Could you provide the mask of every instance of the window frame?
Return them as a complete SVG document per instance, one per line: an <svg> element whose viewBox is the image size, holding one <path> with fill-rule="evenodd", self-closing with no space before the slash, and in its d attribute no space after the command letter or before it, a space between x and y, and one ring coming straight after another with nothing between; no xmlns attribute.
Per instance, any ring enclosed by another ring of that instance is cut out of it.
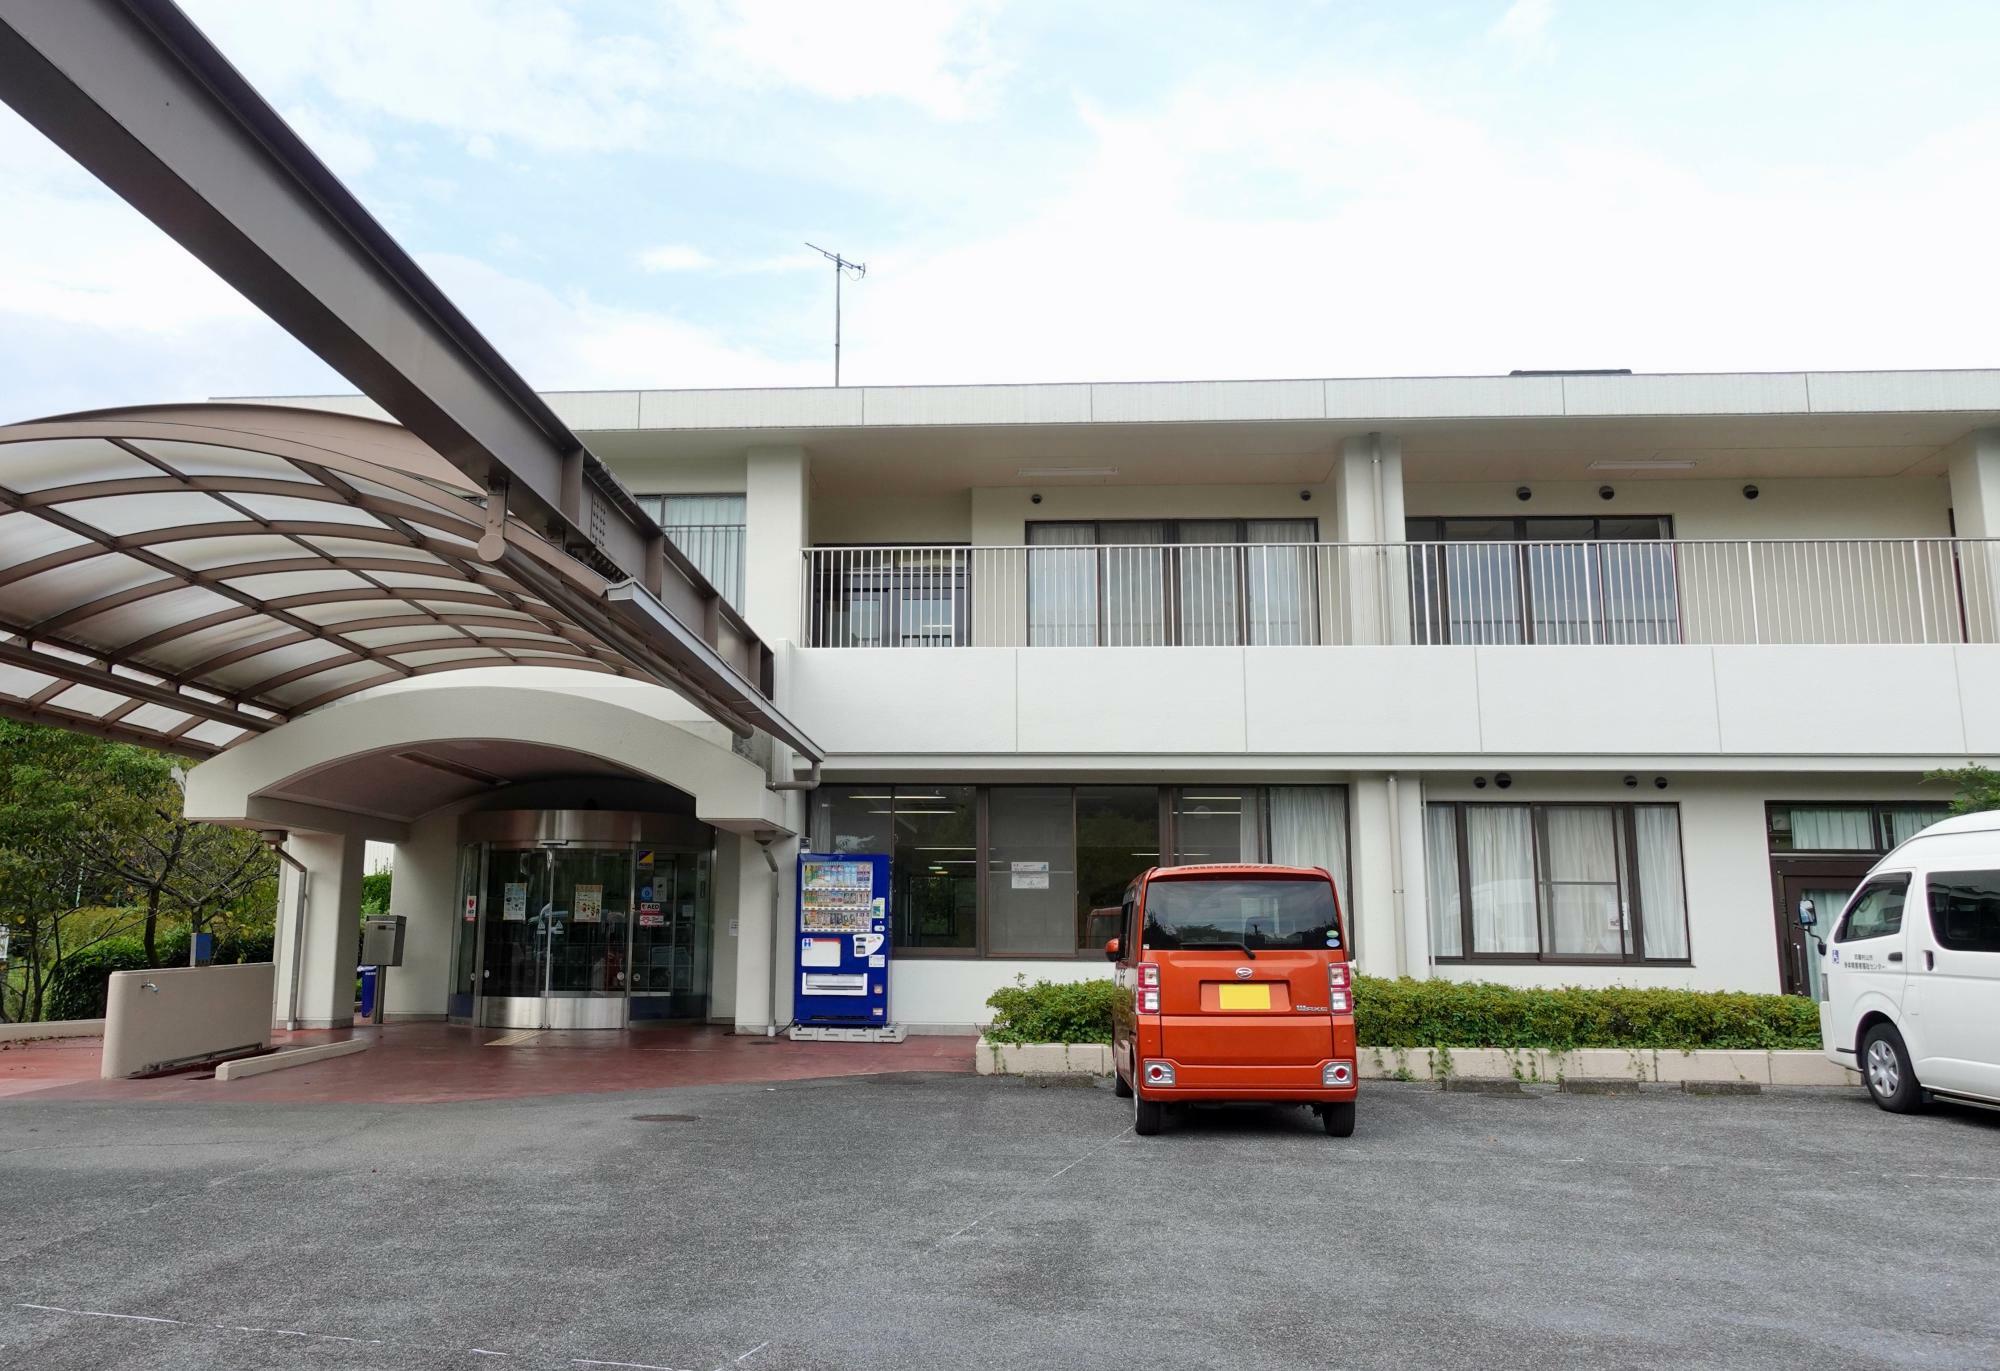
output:
<svg viewBox="0 0 2000 1371"><path fill-rule="evenodd" d="M1772 855L1782 858L1802 856L1852 858L1866 855L1883 856L1900 844L1893 841L1888 828L1890 811L1918 808L1937 808L1939 820L1950 816L1949 806L1943 802L1862 800L1772 800L1765 803L1767 849ZM1869 811L1873 845L1867 848L1815 848L1794 846L1779 848L1773 843L1775 816L1795 809L1855 811Z"/></svg>
<svg viewBox="0 0 2000 1371"><path fill-rule="evenodd" d="M1032 605L1036 551L1089 550L1094 553L1096 601L1093 622L1095 646L1105 646L1108 573L1101 532L1107 525L1157 525L1164 531L1159 544L1118 544L1122 548L1158 548L1161 553L1163 646L1186 646L1181 583L1182 560L1173 549L1186 546L1219 546L1209 541L1188 542L1180 536L1183 525L1232 523L1235 537L1225 545L1239 549L1232 560L1235 583L1235 642L1211 646L1249 646L1250 624L1249 566L1246 548L1297 546L1293 544L1256 544L1247 541L1250 523L1295 522L1311 524L1309 545L1321 542L1320 522L1316 515L1292 517L1254 516L1189 519L1129 517L1101 519L1029 519L1024 525L1024 545L1028 550L1024 591L1027 605ZM1311 624L1302 626L1301 637L1307 645L1319 644L1322 636L1322 592L1319 558L1309 558L1310 587L1299 603ZM1090 544L1034 544L1033 530L1044 527L1091 528ZM1027 645L1034 647L1032 618L1025 626Z"/></svg>
<svg viewBox="0 0 2000 1371"><path fill-rule="evenodd" d="M954 559L948 579L931 569L912 566L898 559L893 565L865 568L859 565L823 569L818 558L808 557L805 608L810 640L806 646L821 647L830 644L817 640L831 637L832 609L844 609L864 598L880 605L882 641L868 645L850 640L831 645L841 647L871 646L880 649L945 646L963 647L973 645L973 589L972 544L962 541L930 542L814 543L807 552L865 552L952 551L966 554ZM902 590L948 584L953 602L954 630L950 644L901 642ZM851 591L852 580L858 575L874 575L880 582L857 595ZM850 584L845 588L840 583L844 577Z"/></svg>
<svg viewBox="0 0 2000 1371"><path fill-rule="evenodd" d="M1070 797L1072 862L1077 860L1076 823L1078 790L1112 785L1154 790L1160 846L1154 866L1169 865L1178 842L1174 806L1179 792L1195 785L1258 791L1258 861L1267 860L1271 842L1269 789L1280 782L1191 781L1185 784L1154 781L1125 782L1105 780L990 783L960 780L878 780L865 778L843 778L836 784L843 789L878 788L889 793L891 811L898 807L902 790L923 786L970 786L974 792L975 857L979 873L975 888L973 945L969 947L907 947L892 944L892 955L898 958L969 961L1077 961L1103 957L1103 945L1087 943L1090 910L1079 907L1074 918L1075 950L1066 952L994 952L991 937L991 905L987 889L992 849L990 802L994 790L1064 788ZM1310 782L1342 792L1343 849L1348 855L1348 871L1332 873L1339 891L1342 930L1350 956L1354 950L1354 920L1343 888L1351 880L1355 810L1350 782ZM892 860L896 821L892 812L889 828ZM1077 902L1081 905L1081 870L1077 871ZM1137 875L1126 887L1127 894L1136 892Z"/></svg>
<svg viewBox="0 0 2000 1371"><path fill-rule="evenodd" d="M1910 900L1914 882L1914 873L1910 871L1893 871L1880 873L1862 882L1850 897L1842 911L1829 940L1833 945L1842 946L1856 942L1902 936L1909 913ZM1846 937L1853 913L1871 890L1900 885L1904 898L1899 910L1897 926L1894 930L1871 935L1867 938Z"/></svg>
<svg viewBox="0 0 2000 1371"><path fill-rule="evenodd" d="M1555 965L1687 967L1694 965L1693 942L1686 887L1685 833L1681 805L1676 801L1643 802L1551 799L1527 800L1430 801L1428 806L1453 808L1455 856L1458 868L1458 893L1461 954L1447 957L1432 950L1432 963L1447 965ZM1624 849L1617 856L1619 891L1632 953L1596 956L1550 952L1550 913L1545 896L1549 883L1545 837L1547 809L1598 808L1614 810L1618 841ZM1479 808L1527 808L1535 876L1536 928L1539 950L1535 954L1478 952L1474 933L1467 811ZM1685 957L1663 958L1645 956L1645 910L1637 874L1638 854L1636 811L1641 805L1674 809L1676 840L1681 845L1682 919L1688 953Z"/></svg>
<svg viewBox="0 0 2000 1371"><path fill-rule="evenodd" d="M1672 514L1634 514L1626 515L1408 515L1404 521L1404 541L1426 545L1412 552L1411 595L1422 585L1435 605L1425 614L1412 609L1412 622L1423 644L1451 645L1460 641L1452 636L1450 578L1441 550L1458 540L1468 547L1486 543L1507 543L1517 545L1512 561L1515 622L1519 630L1518 646L1537 644L1534 595L1535 578L1528 547L1536 543L1575 542L1594 545L1606 542L1659 542L1668 546L1668 560L1672 582L1673 644L1685 642L1685 617ZM1608 641L1603 558L1593 554L1589 576L1597 592L1590 624L1593 642ZM1445 536L1445 526L1455 521L1503 524L1511 528L1508 538L1454 540ZM1656 539L1603 539L1600 528L1609 520L1624 522L1655 521L1660 532ZM1590 522L1593 532L1584 538L1534 538L1531 525ZM1431 526L1419 536L1418 525Z"/></svg>
<svg viewBox="0 0 2000 1371"><path fill-rule="evenodd" d="M1996 892L2000 892L2000 871L1989 867L1931 870L1924 873L1925 912L1930 934L1939 951L1977 956L2000 957L2000 939L1990 946L1963 946L1948 940L1940 919L1937 885L1941 879L1986 877Z"/></svg>

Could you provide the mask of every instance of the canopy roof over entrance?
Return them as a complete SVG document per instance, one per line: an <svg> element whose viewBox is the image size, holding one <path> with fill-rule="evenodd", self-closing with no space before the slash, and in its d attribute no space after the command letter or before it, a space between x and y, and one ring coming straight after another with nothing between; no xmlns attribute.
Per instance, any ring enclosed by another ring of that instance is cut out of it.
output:
<svg viewBox="0 0 2000 1371"><path fill-rule="evenodd" d="M424 674L486 666L537 665L658 680L681 687L619 618L610 582L515 518L480 552L489 517L487 493L402 427L354 417L257 406L198 405L85 413L0 428L0 714L203 756L357 691Z"/></svg>

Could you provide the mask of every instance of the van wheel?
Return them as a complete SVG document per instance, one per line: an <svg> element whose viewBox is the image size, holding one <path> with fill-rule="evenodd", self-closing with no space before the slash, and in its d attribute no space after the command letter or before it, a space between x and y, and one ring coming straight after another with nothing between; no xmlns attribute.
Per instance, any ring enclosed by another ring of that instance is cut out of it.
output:
<svg viewBox="0 0 2000 1371"><path fill-rule="evenodd" d="M1899 1113L1916 1113L1923 1108L1923 1092L1915 1074L1905 1046L1898 1031L1891 1025L1880 1023L1871 1028L1864 1038L1861 1049L1862 1074L1868 1090L1875 1103L1884 1110Z"/></svg>
<svg viewBox="0 0 2000 1371"><path fill-rule="evenodd" d="M1166 1107L1159 1102L1148 1101L1134 1091L1134 1133L1140 1136L1154 1136L1160 1132Z"/></svg>
<svg viewBox="0 0 2000 1371"><path fill-rule="evenodd" d="M1349 1101L1328 1104L1322 1107L1322 1117L1326 1133L1334 1137L1351 1137L1355 1131L1356 1117L1356 1102Z"/></svg>
<svg viewBox="0 0 2000 1371"><path fill-rule="evenodd" d="M1131 1098L1134 1092L1123 1076L1114 1067L1114 1093L1117 1098Z"/></svg>

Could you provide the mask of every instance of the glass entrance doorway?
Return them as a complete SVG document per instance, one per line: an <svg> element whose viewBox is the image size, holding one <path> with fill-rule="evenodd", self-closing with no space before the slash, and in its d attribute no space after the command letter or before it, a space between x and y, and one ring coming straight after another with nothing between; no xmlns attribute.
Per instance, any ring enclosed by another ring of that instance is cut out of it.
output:
<svg viewBox="0 0 2000 1371"><path fill-rule="evenodd" d="M493 849L488 860L481 989L489 1010L484 1021L516 1027L624 1027L633 889L631 851L547 847L528 850Z"/></svg>
<svg viewBox="0 0 2000 1371"><path fill-rule="evenodd" d="M622 1028L633 1022L707 1018L711 932L710 854L705 826L670 823L672 816L508 813L468 817L461 825L462 839L486 830L509 834L496 840L464 842L461 851L462 918L454 963L453 1012L486 1026L535 1029ZM548 835L583 830L577 838Z"/></svg>

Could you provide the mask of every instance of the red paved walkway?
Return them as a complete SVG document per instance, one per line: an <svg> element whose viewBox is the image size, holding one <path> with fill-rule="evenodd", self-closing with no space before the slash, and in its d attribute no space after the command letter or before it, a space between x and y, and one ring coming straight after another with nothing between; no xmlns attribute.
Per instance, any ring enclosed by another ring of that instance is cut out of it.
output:
<svg viewBox="0 0 2000 1371"><path fill-rule="evenodd" d="M376 1039L369 1051L231 1082L217 1082L204 1071L128 1082L97 1080L100 1040L80 1039L11 1044L0 1050L0 1096L46 1099L417 1103L583 1093L915 1071L972 1071L975 1038L915 1036L899 1044L814 1043L736 1036L718 1027L680 1027L621 1032L553 1032L534 1034L423 1023L278 1035L279 1047L360 1035Z"/></svg>

